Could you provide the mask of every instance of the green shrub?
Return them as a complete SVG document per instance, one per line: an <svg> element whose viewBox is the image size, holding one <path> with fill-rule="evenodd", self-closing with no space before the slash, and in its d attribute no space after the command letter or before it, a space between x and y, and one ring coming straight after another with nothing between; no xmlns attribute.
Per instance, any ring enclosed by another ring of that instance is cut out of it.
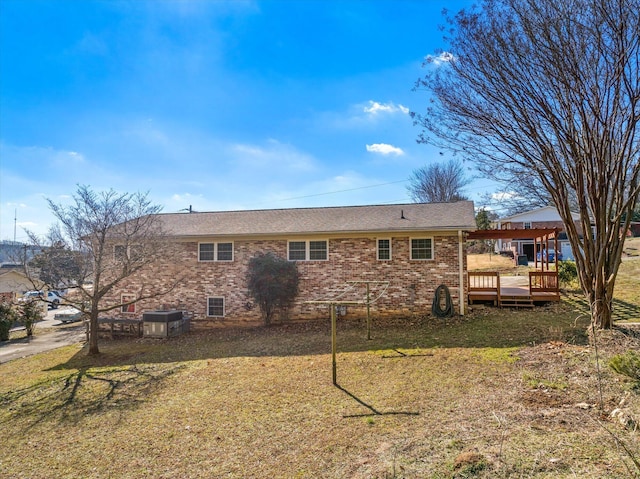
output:
<svg viewBox="0 0 640 479"><path fill-rule="evenodd" d="M2 302L0 305L0 341L7 341L9 338L9 333L10 329L17 317L17 315L12 305L6 302Z"/></svg>
<svg viewBox="0 0 640 479"><path fill-rule="evenodd" d="M25 327L28 338L33 335L37 321L42 320L44 315L42 311L42 304L38 301L27 301L21 305L20 309L19 320Z"/></svg>
<svg viewBox="0 0 640 479"><path fill-rule="evenodd" d="M279 311L284 316L298 294L299 282L299 274L295 262L288 261L271 253L257 255L249 260L247 275L247 285L250 295L258 305L261 311L265 325L269 325L275 312Z"/></svg>
<svg viewBox="0 0 640 479"><path fill-rule="evenodd" d="M627 351L627 352L613 356L609 361L609 365L615 372L629 377L635 381L640 385L640 353L633 351Z"/></svg>
<svg viewBox="0 0 640 479"><path fill-rule="evenodd" d="M577 271L576 263L573 261L558 261L557 264L558 278L560 283L564 285L570 285L576 281L578 276Z"/></svg>

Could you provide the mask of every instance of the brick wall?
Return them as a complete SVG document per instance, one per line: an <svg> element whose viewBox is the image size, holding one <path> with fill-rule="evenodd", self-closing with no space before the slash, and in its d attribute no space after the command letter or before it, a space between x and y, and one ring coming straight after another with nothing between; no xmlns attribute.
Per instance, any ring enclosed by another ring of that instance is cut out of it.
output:
<svg viewBox="0 0 640 479"><path fill-rule="evenodd" d="M328 238L329 256L327 261L297 261L301 279L299 296L288 316L296 319L328 316L328 306L308 305L304 301L332 299L348 288L347 281L362 280L389 281L388 289L372 309L377 314L425 314L430 312L435 289L441 284L448 286L457 312L459 304L458 236L433 236L434 260L410 260L410 237L392 237L392 259L388 261L377 261L376 238ZM123 294L132 294L139 297L146 292L161 290L180 277L178 287L160 298L136 302L136 313L123 313L114 309L114 317L141 317L144 311L162 309L182 309L191 311L195 321L207 319L207 298L212 296L225 298L225 320L259 320L261 314L247 293L245 277L249 259L259 253L273 252L285 259L287 252L287 240L234 240L234 262L198 262L198 242L179 243L173 256L125 281L106 301L113 304ZM365 306L347 306L347 314L352 316L365 314ZM345 300L364 298L364 286L360 286L357 292L344 296ZM371 297L379 294L378 286L371 285Z"/></svg>

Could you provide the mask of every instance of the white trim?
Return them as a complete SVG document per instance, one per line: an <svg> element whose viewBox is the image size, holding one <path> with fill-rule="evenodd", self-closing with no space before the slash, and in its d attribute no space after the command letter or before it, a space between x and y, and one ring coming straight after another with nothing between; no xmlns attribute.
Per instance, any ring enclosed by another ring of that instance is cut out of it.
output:
<svg viewBox="0 0 640 479"><path fill-rule="evenodd" d="M202 241L198 243L198 247L197 252L198 258L198 262L233 262L235 258L235 245L233 241ZM226 259L222 260L218 259L219 249L219 244L231 244L231 259L229 260ZM205 260L201 259L201 254L200 247L204 244L213 245L213 259L210 260L208 259Z"/></svg>
<svg viewBox="0 0 640 479"><path fill-rule="evenodd" d="M289 239L287 242L287 261L295 261L299 262L304 261L328 261L329 257L329 239ZM310 246L311 242L322 242L326 244L326 257L323 259L311 259L310 256L311 255ZM290 248L291 243L305 243L305 259L291 259L290 254L291 253Z"/></svg>
<svg viewBox="0 0 640 479"><path fill-rule="evenodd" d="M219 318L227 316L226 315L226 304L225 297L221 296L208 296L207 298L206 311L206 316L209 317L215 317ZM210 312L209 301L212 299L218 299L222 300L222 315L214 315L210 314Z"/></svg>
<svg viewBox="0 0 640 479"><path fill-rule="evenodd" d="M379 261L391 261L392 259L392 238L377 238L376 241L376 259ZM388 241L389 243L389 249L388 247L389 254L389 258L380 258L379 252L380 254L379 242L381 241Z"/></svg>
<svg viewBox="0 0 640 479"><path fill-rule="evenodd" d="M429 236L417 236L415 237L409 237L409 255L411 261L433 261L435 258L435 245L434 238ZM412 244L414 240L430 240L431 244L431 256L428 258L413 258L413 248Z"/></svg>

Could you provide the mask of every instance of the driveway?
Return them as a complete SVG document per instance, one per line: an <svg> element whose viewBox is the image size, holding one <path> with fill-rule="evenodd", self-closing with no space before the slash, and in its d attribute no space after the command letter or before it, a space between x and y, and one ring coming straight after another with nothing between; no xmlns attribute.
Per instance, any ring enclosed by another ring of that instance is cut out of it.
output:
<svg viewBox="0 0 640 479"><path fill-rule="evenodd" d="M10 341L0 342L0 363L4 363L16 359L36 354L72 344L80 343L85 341L85 330L82 323L74 323L76 326L69 326L61 327L64 323L54 319L55 314L66 311L68 308L60 308L56 310L50 310L42 321L37 323L35 331L35 336L30 339L26 338ZM23 327L19 327L12 330L24 329ZM44 327L48 330L43 331Z"/></svg>

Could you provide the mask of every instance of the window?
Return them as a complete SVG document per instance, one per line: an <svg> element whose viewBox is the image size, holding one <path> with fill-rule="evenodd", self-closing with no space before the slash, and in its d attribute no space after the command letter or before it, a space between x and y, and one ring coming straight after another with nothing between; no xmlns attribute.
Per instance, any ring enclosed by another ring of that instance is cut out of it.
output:
<svg viewBox="0 0 640 479"><path fill-rule="evenodd" d="M531 229L531 222L524 222L523 225L524 229Z"/></svg>
<svg viewBox="0 0 640 479"><path fill-rule="evenodd" d="M215 247L215 243L199 243L199 261L213 261L215 257L214 255Z"/></svg>
<svg viewBox="0 0 640 479"><path fill-rule="evenodd" d="M225 302L223 297L209 297L207 307L207 317L225 317Z"/></svg>
<svg viewBox="0 0 640 479"><path fill-rule="evenodd" d="M289 243L289 261L296 261L300 260L302 261L306 259L306 242L302 241L293 241Z"/></svg>
<svg viewBox="0 0 640 479"><path fill-rule="evenodd" d="M233 261L233 243L218 243L217 246L218 247L217 252L217 261Z"/></svg>
<svg viewBox="0 0 640 479"><path fill-rule="evenodd" d="M377 239L377 260L391 260L391 239Z"/></svg>
<svg viewBox="0 0 640 479"><path fill-rule="evenodd" d="M135 301L136 297L137 296L129 294L121 294L121 304L122 302L121 311L123 313L136 313Z"/></svg>
<svg viewBox="0 0 640 479"><path fill-rule="evenodd" d="M433 260L433 242L431 238L420 238L418 239L411 239L411 260Z"/></svg>
<svg viewBox="0 0 640 479"><path fill-rule="evenodd" d="M290 241L288 244L288 259L291 261L303 261L324 260L328 260L328 243L326 240L314 241Z"/></svg>
<svg viewBox="0 0 640 479"><path fill-rule="evenodd" d="M309 260L327 260L327 241L309 241Z"/></svg>
<svg viewBox="0 0 640 479"><path fill-rule="evenodd" d="M199 261L233 261L233 243L229 242L227 243L199 243Z"/></svg>

